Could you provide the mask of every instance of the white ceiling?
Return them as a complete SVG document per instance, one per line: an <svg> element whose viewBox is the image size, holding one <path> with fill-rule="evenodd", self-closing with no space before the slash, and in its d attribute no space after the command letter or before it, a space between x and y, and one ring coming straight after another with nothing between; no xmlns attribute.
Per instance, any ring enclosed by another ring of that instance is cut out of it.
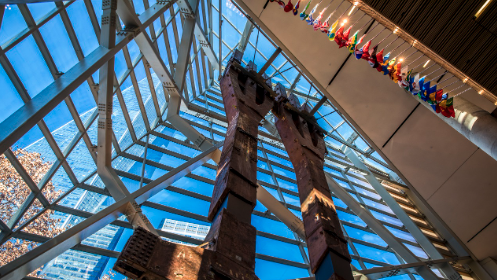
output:
<svg viewBox="0 0 497 280"><path fill-rule="evenodd" d="M421 105L416 108L418 101L381 74L370 68L368 62L350 57L332 83L328 84L344 62L349 53L346 48L340 49L323 34L316 31L291 13L286 13L275 3L269 3L267 8L263 11L266 0L235 0L315 83L365 137L372 144L379 148L388 161L396 167L458 237L480 261L488 256L497 257L497 220L488 225L497 215L497 162L440 119L429 109ZM490 112L495 109L494 105L472 90L465 93L463 97ZM369 34L364 42L384 28L379 26ZM371 18L366 16L354 27L359 28ZM348 5L344 4L335 15L341 14ZM350 22L354 22L363 12L358 12ZM475 238L466 242L481 230ZM333 4L327 11L334 10ZM386 42L393 40L393 34ZM405 53L412 53L413 48Z"/></svg>

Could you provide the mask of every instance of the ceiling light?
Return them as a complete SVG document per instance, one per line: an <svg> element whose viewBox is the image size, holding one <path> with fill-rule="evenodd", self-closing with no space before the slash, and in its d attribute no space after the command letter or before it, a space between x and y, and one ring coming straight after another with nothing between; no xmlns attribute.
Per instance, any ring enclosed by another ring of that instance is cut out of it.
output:
<svg viewBox="0 0 497 280"><path fill-rule="evenodd" d="M430 61L431 60L427 60L425 64L424 63L423 68L425 68L428 64Z"/></svg>
<svg viewBox="0 0 497 280"><path fill-rule="evenodd" d="M356 5L352 6L352 7L350 11L349 10L348 16L350 16L356 7Z"/></svg>
<svg viewBox="0 0 497 280"><path fill-rule="evenodd" d="M466 83L468 80L468 78L465 78L463 81L463 83Z"/></svg>
<svg viewBox="0 0 497 280"><path fill-rule="evenodd" d="M477 12L474 17L477 18L481 15L488 6L492 1L493 0L487 0Z"/></svg>
<svg viewBox="0 0 497 280"><path fill-rule="evenodd" d="M401 62L405 60L402 58L399 59L400 63Z"/></svg>
<svg viewBox="0 0 497 280"><path fill-rule="evenodd" d="M478 92L481 96L483 94L484 90L481 90Z"/></svg>

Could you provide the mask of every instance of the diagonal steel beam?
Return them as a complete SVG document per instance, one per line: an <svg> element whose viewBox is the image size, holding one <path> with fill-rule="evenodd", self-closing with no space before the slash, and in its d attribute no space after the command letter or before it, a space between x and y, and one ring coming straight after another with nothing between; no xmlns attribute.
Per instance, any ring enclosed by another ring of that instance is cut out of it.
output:
<svg viewBox="0 0 497 280"><path fill-rule="evenodd" d="M20 257L0 268L1 280L8 280L21 279L32 271L47 263L52 259L78 244L83 240L114 221L126 212L132 200L135 200L138 204L142 204L148 199L176 181L189 173L209 160L212 153L215 153L219 146L216 146L206 151L186 162L138 190L134 192L127 198L118 201L55 237L35 248Z"/></svg>
<svg viewBox="0 0 497 280"><path fill-rule="evenodd" d="M282 49L278 47L273 53L271 56L266 62L263 67L259 70L258 75L262 75L271 65L273 61L277 58L277 56L281 53Z"/></svg>
<svg viewBox="0 0 497 280"><path fill-rule="evenodd" d="M145 216L141 214L141 210L134 200L129 198L130 194L126 187L116 173L112 167L112 138L113 134L112 121L114 86L114 67L115 57L112 57L101 66L99 73L98 112L99 110L98 127L98 143L97 166L97 172L112 196L117 201L129 200L129 202L123 212L126 216L129 222L135 227L140 226L144 228L148 228L151 232L156 233L154 228ZM100 40L100 45L108 49L115 47L115 40L116 27L118 20L116 11L118 0L111 0L102 2L102 8L103 12L102 19L102 24Z"/></svg>
<svg viewBox="0 0 497 280"><path fill-rule="evenodd" d="M4 13L5 11L5 6L4 4L0 4L0 28L1 28L3 20Z"/></svg>
<svg viewBox="0 0 497 280"><path fill-rule="evenodd" d="M358 271L360 273L367 276L370 280L374 280L406 273L417 273L416 268L424 266L433 267L439 267L443 265L447 264L451 262L455 262L464 263L471 260L471 257L467 256L468 257L457 257L446 259L433 260L423 261L412 263L408 263L399 265L379 267Z"/></svg>
<svg viewBox="0 0 497 280"><path fill-rule="evenodd" d="M199 0L180 0L178 4L181 14L183 17L182 36L178 51L179 49L178 56L173 78L178 88L180 94L182 94L184 86L186 74L188 67L190 63L190 51L192 47L194 31L197 24L198 14L198 10Z"/></svg>
<svg viewBox="0 0 497 280"><path fill-rule="evenodd" d="M253 30L254 30L254 26L250 20L247 20L244 29L242 36L240 39L238 46L238 50L243 53L244 53L249 41L249 39Z"/></svg>

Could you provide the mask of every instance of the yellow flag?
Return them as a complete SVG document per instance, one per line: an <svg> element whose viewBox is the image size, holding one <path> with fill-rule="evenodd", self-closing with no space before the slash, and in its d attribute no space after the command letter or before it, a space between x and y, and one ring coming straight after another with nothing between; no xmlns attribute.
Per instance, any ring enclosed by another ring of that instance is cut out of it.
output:
<svg viewBox="0 0 497 280"><path fill-rule="evenodd" d="M328 31L328 36L330 41L333 41L334 40L337 29L339 23L338 19L331 27Z"/></svg>

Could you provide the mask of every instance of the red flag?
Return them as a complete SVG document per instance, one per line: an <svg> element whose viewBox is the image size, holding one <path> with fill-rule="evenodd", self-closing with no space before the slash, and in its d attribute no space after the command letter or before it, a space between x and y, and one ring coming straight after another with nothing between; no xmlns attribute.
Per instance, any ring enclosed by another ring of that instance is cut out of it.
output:
<svg viewBox="0 0 497 280"><path fill-rule="evenodd" d="M396 71L395 74L397 79L396 83L397 82L400 80L402 80L402 75L401 70L402 66L400 61L397 65Z"/></svg>
<svg viewBox="0 0 497 280"><path fill-rule="evenodd" d="M382 65L380 65L384 62L383 59L383 55L384 49L381 50L381 51L376 54L377 61L379 65L376 69L377 69L378 72L381 72L382 70Z"/></svg>
<svg viewBox="0 0 497 280"><path fill-rule="evenodd" d="M369 41L362 47L363 53L361 58L367 60L368 60L370 55L369 52L369 48L371 44L371 40Z"/></svg>
<svg viewBox="0 0 497 280"><path fill-rule="evenodd" d="M443 89L441 89L437 91L435 96L435 100L438 102L440 102L442 100L443 96Z"/></svg>
<svg viewBox="0 0 497 280"><path fill-rule="evenodd" d="M291 2L291 0L289 0L285 7L284 6L284 11L287 12L288 12L292 11L294 6L293 5Z"/></svg>
<svg viewBox="0 0 497 280"><path fill-rule="evenodd" d="M347 46L348 38L350 34L351 28L350 26L345 33L341 34L342 35L338 42L339 48L343 48L341 47ZM335 38L336 40L336 37Z"/></svg>
<svg viewBox="0 0 497 280"><path fill-rule="evenodd" d="M343 35L344 26L342 25L337 31L335 35L335 38L334 39L336 43L340 46L341 39Z"/></svg>

